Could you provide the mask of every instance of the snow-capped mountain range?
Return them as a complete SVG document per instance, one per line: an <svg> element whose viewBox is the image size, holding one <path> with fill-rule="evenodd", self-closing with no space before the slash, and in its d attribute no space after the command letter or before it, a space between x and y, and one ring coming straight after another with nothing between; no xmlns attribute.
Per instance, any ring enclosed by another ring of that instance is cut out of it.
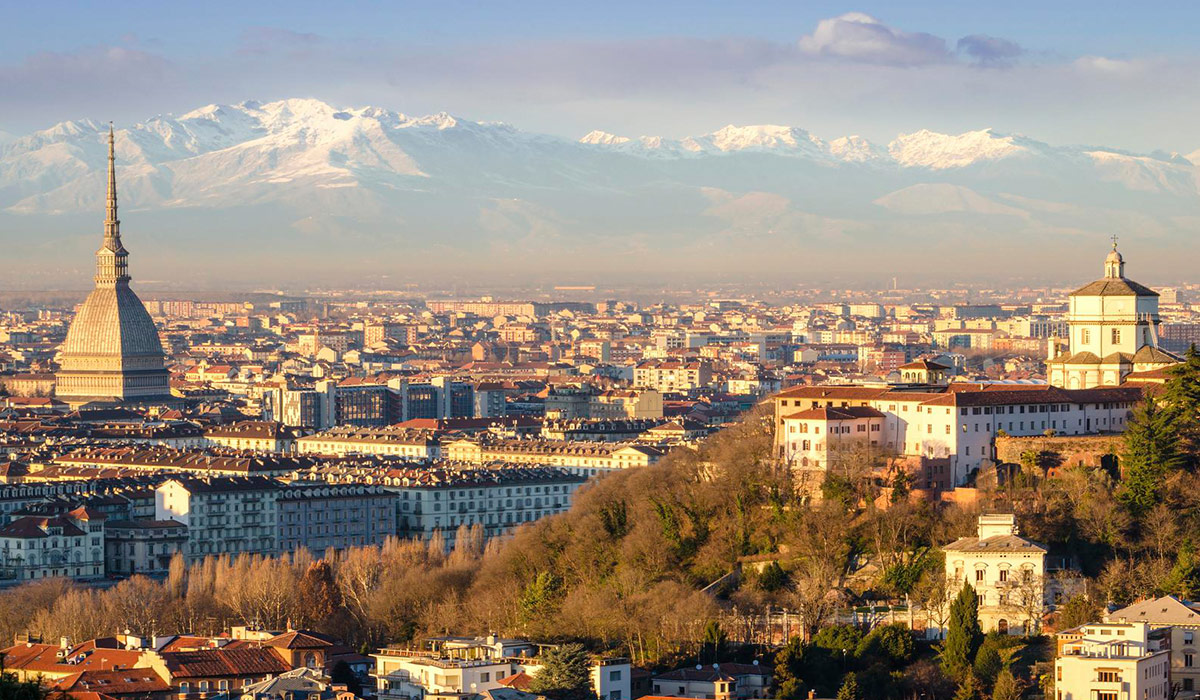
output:
<svg viewBox="0 0 1200 700"><path fill-rule="evenodd" d="M165 251L178 235L216 231L258 255L301 240L344 240L386 251L479 252L495 257L535 248L548 256L602 247L614 256L669 250L683 242L708 255L731 247L741 254L811 250L831 241L878 254L880 242L955 245L982 235L1006 235L1011 240L1077 240L1080 235L1144 231L1157 238L1187 236L1200 217L1200 190L1193 156L1137 154L1099 147L1058 146L986 129L954 135L923 131L900 135L884 146L855 135L825 140L797 126L731 126L688 138L631 137L595 130L576 141L526 132L501 123L467 121L444 113L417 118L375 107L342 109L311 98L209 106L178 116L161 116L116 129L122 211L143 213ZM80 119L0 142L0 225L25 229L59 217L103 212L106 123Z"/></svg>

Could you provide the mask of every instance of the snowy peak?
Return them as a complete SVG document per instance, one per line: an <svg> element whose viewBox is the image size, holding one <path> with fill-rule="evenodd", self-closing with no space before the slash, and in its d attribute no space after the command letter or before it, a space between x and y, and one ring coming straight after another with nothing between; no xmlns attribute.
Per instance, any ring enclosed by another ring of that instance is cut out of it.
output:
<svg viewBox="0 0 1200 700"><path fill-rule="evenodd" d="M579 143L593 145L601 145L608 146L628 143L631 139L627 137L619 136L599 130L594 130L579 139Z"/></svg>
<svg viewBox="0 0 1200 700"><path fill-rule="evenodd" d="M1021 137L998 134L988 128L956 135L950 135L924 130L899 136L888 145L888 152L897 163L904 167L923 167L937 170L967 167L981 162L992 161L1019 155L1027 155L1044 149L1044 145Z"/></svg>
<svg viewBox="0 0 1200 700"><path fill-rule="evenodd" d="M824 152L824 144L805 130L795 127L772 125L756 125L740 127L730 125L701 138L722 152L753 150L762 150L775 151L780 150L819 153Z"/></svg>
<svg viewBox="0 0 1200 700"><path fill-rule="evenodd" d="M852 163L863 163L879 161L889 157L887 150L858 135L854 135L846 137L842 137L829 142L828 147L830 153L839 160Z"/></svg>

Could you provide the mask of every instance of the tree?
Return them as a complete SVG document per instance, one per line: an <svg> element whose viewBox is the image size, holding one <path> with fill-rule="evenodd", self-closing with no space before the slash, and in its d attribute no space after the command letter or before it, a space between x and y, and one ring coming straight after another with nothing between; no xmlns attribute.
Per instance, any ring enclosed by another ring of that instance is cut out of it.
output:
<svg viewBox="0 0 1200 700"><path fill-rule="evenodd" d="M846 674L843 682L836 696L836 700L862 700L862 695L859 686L856 673L852 672Z"/></svg>
<svg viewBox="0 0 1200 700"><path fill-rule="evenodd" d="M526 585L519 599L519 605L522 620L527 624L543 618L555 608L560 597L562 586L562 580L556 575L549 571L542 571Z"/></svg>
<svg viewBox="0 0 1200 700"><path fill-rule="evenodd" d="M968 674L981 638L981 632L978 619L978 598L973 588L965 581L963 586L951 607L948 633L940 651L940 657L943 668L951 678L962 679Z"/></svg>
<svg viewBox="0 0 1200 700"><path fill-rule="evenodd" d="M298 611L303 612L304 624L320 627L334 616L341 607L341 596L336 583L332 567L324 560L317 560L309 565L299 583L299 601Z"/></svg>
<svg viewBox="0 0 1200 700"><path fill-rule="evenodd" d="M997 674L992 693L992 700L1019 700L1021 694L1021 690L1013 674L1009 668L1005 667Z"/></svg>
<svg viewBox="0 0 1200 700"><path fill-rule="evenodd" d="M975 657L972 668L975 676L984 687L992 684L1003 667L1003 661L995 643L988 639L981 645Z"/></svg>
<svg viewBox="0 0 1200 700"><path fill-rule="evenodd" d="M19 681L16 674L2 670L4 669L0 663L0 700L46 700L49 696L49 691L36 681Z"/></svg>
<svg viewBox="0 0 1200 700"><path fill-rule="evenodd" d="M1174 418L1173 422L1192 464L1200 454L1200 352L1193 343L1185 354L1184 361L1165 370L1169 376L1162 393L1162 401Z"/></svg>
<svg viewBox="0 0 1200 700"><path fill-rule="evenodd" d="M718 662L722 659L727 641L727 636L719 623L715 620L710 620L705 627L702 643L703 655L708 660L713 663Z"/></svg>
<svg viewBox="0 0 1200 700"><path fill-rule="evenodd" d="M565 644L560 646L547 649L538 657L542 667L534 674L530 684L530 692L543 695L552 700L594 700L595 696L590 677L591 662L588 654L581 644Z"/></svg>
<svg viewBox="0 0 1200 700"><path fill-rule="evenodd" d="M1100 606L1083 594L1077 594L1060 607L1058 612L1057 629L1062 630L1068 630L1090 622L1098 621L1103 612Z"/></svg>
<svg viewBox="0 0 1200 700"><path fill-rule="evenodd" d="M980 691L978 681L969 670L962 681L958 686L952 700L978 700L980 696Z"/></svg>
<svg viewBox="0 0 1200 700"><path fill-rule="evenodd" d="M860 641L856 655L862 663L869 663L874 660L881 660L896 668L903 666L913 659L916 652L916 643L911 632L905 625L897 623L878 627Z"/></svg>
<svg viewBox="0 0 1200 700"><path fill-rule="evenodd" d="M1178 434L1173 424L1174 412L1163 409L1155 399L1149 397L1135 410L1125 433L1125 448L1121 459L1124 466L1124 477L1119 499L1135 517L1140 517L1160 503L1162 496L1162 489L1167 475L1176 470L1183 464L1183 456L1180 452Z"/></svg>
<svg viewBox="0 0 1200 700"><path fill-rule="evenodd" d="M788 575L783 569L777 561L771 561L762 571L758 578L757 584L760 589L766 592L771 593L781 590L787 586L788 582Z"/></svg>

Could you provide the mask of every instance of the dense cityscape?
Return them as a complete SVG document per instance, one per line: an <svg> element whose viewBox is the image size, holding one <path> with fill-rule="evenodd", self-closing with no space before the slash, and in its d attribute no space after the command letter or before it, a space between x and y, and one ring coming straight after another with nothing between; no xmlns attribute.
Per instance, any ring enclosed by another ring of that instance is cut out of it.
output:
<svg viewBox="0 0 1200 700"><path fill-rule="evenodd" d="M633 245L640 261L606 275L618 238L591 241L594 265L546 266L562 240L528 209L504 222L530 262L524 267L444 230L446 249L496 257L493 274L378 275L385 250L352 226L327 228L348 201L387 221L377 201L320 199L330 218L291 228L300 242L273 248L280 258L323 245L342 280L344 256L362 256L358 285L300 273L283 287L212 282L230 270L268 266L252 245L227 249L228 270L209 270L207 253L167 269L140 260L148 220L173 207L220 213L221 186L244 191L247 217L278 215L259 187L299 200L315 197L290 175L245 175L258 143L291 133L302 171L326 190L349 189L341 165L451 211L475 196L511 216L517 202L486 194L505 177L483 177L453 195L392 177L439 178L409 153L368 129L436 129L438 139L484 139L514 173L542 167L503 138L549 152L562 144L492 123L333 108L313 99L214 107L136 124L71 121L17 140L0 131L0 215L0 233L23 216L58 216L62 200L88 210L94 259L76 259L74 242L52 252L54 269L89 290L45 282L23 256L55 243L9 243L0 279L0 698L26 700L941 700L1195 700L1200 686L1200 283L1161 263L1163 232L1117 207L1138 206L1185 229L1200 219L1150 193L1160 186L1189 201L1200 195L1193 156L1059 148L979 130L950 141L928 131L899 136L885 151L856 136L827 142L785 127L729 127L700 138L634 140L595 130L571 146L570 157L631 158L654 175L637 186L669 216L682 210L669 178L692 169L706 177L776 179L779 147L817 159L824 175L867 190L875 180L895 180L867 219L920 217L969 230L976 213L1023 221L1044 237L1067 231L1074 257L1051 282L1016 265L1001 283L1005 238L988 234L960 244L998 269L946 264L937 275L900 257L877 283L827 282L841 275L802 259L789 283L700 270L693 260L726 255L704 238L644 278L655 249ZM973 33L957 41L900 30L857 10L822 20L788 52L841 69L970 70L982 82L1008 70L1047 67L1014 41ZM1095 164L1112 206L1102 235L1072 207L1001 192L992 202L939 174L954 167L972 186L994 177L1075 178L1070 169L1027 175L1029 154ZM750 256L785 223L822 228L757 189L737 198L704 186L711 207L775 212L729 237ZM598 194L578 211L621 226L601 193L619 189L581 165L538 175ZM210 191L167 182L211 155L230 174ZM835 235L823 228L802 245L851 259L848 228ZM323 38L266 32L301 63ZM326 148L320 120L344 124L359 152ZM1038 228L1017 206L1049 212L1058 229ZM958 202L943 212L923 209L935 195ZM890 167L923 180L905 187ZM916 256L937 261L943 241ZM964 141L985 155L965 162ZM250 41L237 54L270 53Z"/></svg>

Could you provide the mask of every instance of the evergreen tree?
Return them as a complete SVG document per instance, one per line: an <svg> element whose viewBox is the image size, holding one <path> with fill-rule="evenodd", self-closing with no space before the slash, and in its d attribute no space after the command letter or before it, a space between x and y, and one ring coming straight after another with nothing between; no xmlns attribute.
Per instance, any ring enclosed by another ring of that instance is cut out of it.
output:
<svg viewBox="0 0 1200 700"><path fill-rule="evenodd" d="M951 606L948 632L940 651L940 658L943 669L951 678L962 679L969 673L974 656L980 642L981 634L978 618L978 598L973 588L965 581L963 587Z"/></svg>
<svg viewBox="0 0 1200 700"><path fill-rule="evenodd" d="M1189 600L1195 600L1200 594L1200 560L1197 556L1196 548L1192 540L1189 538L1184 540L1176 555L1176 562L1165 578L1159 583L1157 592L1161 595L1172 595Z"/></svg>
<svg viewBox="0 0 1200 700"><path fill-rule="evenodd" d="M979 700L980 696L979 686L978 682L972 673L968 671L966 675L958 686L957 690L953 696L953 700Z"/></svg>
<svg viewBox="0 0 1200 700"><path fill-rule="evenodd" d="M1181 439L1181 446L1187 455L1192 466L1195 466L1197 457L1200 456L1200 352L1193 343L1185 354L1184 361L1167 369L1169 378L1164 387L1162 398L1164 404L1172 416L1172 421Z"/></svg>
<svg viewBox="0 0 1200 700"><path fill-rule="evenodd" d="M1141 516L1160 502L1162 488L1167 475L1180 467L1183 462L1183 457L1179 450L1177 433L1173 424L1173 411L1164 410L1153 398L1148 397L1135 412L1127 427L1125 435L1125 448L1122 458L1124 477L1119 499L1134 516Z"/></svg>
<svg viewBox="0 0 1200 700"><path fill-rule="evenodd" d="M992 693L992 700L1019 700L1021 694L1020 689L1013 674L1009 668L1005 667L997 674Z"/></svg>
<svg viewBox="0 0 1200 700"><path fill-rule="evenodd" d="M836 700L862 700L862 696L856 674L857 673L851 672L846 674L843 683L836 696Z"/></svg>
<svg viewBox="0 0 1200 700"><path fill-rule="evenodd" d="M758 587L765 592L776 592L786 587L788 580L787 574L777 561L771 561L763 570L758 579Z"/></svg>
<svg viewBox="0 0 1200 700"><path fill-rule="evenodd" d="M985 687L993 683L1004 665L996 644L986 639L977 651L973 664L974 675L980 682Z"/></svg>
<svg viewBox="0 0 1200 700"><path fill-rule="evenodd" d="M591 661L584 647L579 644L566 644L543 651L538 660L542 666L534 675L530 684L531 692L545 696L551 700L595 700L595 695L590 676Z"/></svg>
<svg viewBox="0 0 1200 700"><path fill-rule="evenodd" d="M719 662L723 656L727 640L727 636L724 631L716 620L710 620L705 628L702 644L703 651L703 655L710 662Z"/></svg>

